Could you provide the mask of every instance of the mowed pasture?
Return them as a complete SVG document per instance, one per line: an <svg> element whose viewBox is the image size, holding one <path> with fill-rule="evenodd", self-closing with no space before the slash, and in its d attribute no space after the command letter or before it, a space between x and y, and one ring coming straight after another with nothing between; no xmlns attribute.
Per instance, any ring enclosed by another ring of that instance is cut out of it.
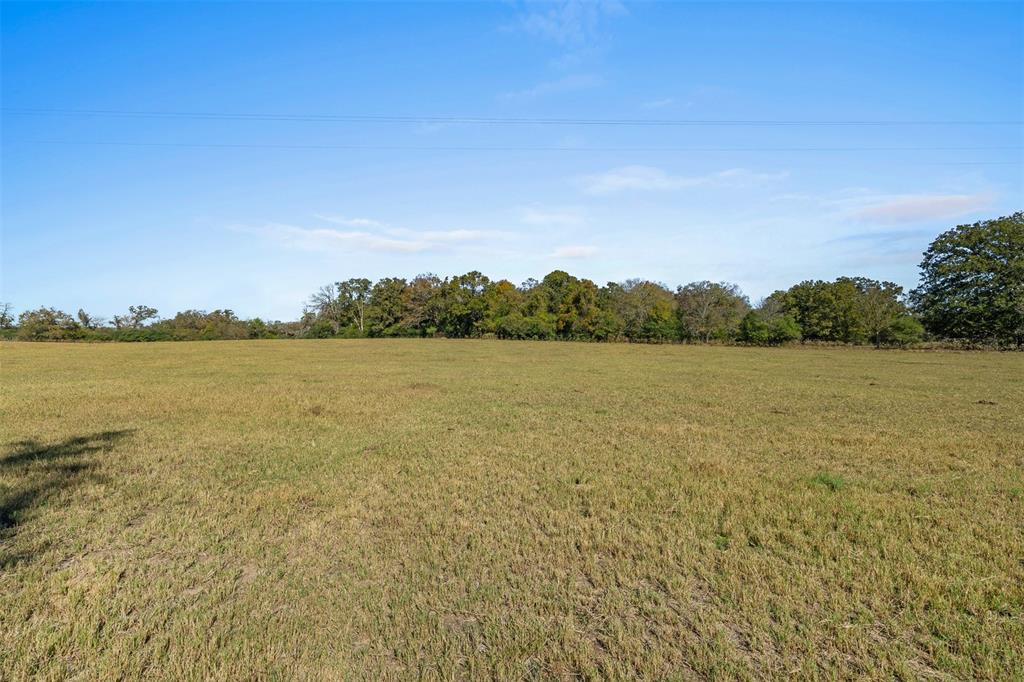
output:
<svg viewBox="0 0 1024 682"><path fill-rule="evenodd" d="M560 679L966 678L1021 679L1024 668L1024 354L878 351L840 348L773 349L438 340L335 340L128 344L0 344L2 415L0 422L0 677L7 679L363 679Z"/></svg>

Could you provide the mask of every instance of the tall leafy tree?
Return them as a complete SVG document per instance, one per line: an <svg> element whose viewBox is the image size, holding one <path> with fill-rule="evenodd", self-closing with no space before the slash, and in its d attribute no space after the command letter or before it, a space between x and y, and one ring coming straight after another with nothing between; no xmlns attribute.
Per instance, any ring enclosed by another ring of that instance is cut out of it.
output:
<svg viewBox="0 0 1024 682"><path fill-rule="evenodd" d="M366 314L370 299L372 284L370 280L365 278L353 278L336 284L339 297L353 326L357 328L360 334L365 333L366 327Z"/></svg>
<svg viewBox="0 0 1024 682"><path fill-rule="evenodd" d="M862 288L857 278L839 277L834 282L825 284L830 291L833 304L833 336L832 340L847 343L859 344L864 342L867 337L862 314Z"/></svg>
<svg viewBox="0 0 1024 682"><path fill-rule="evenodd" d="M408 285L405 279L399 278L383 278L373 285L370 292L369 306L367 314L369 334L373 336L392 336L403 335L407 333L401 325L405 312L406 289Z"/></svg>
<svg viewBox="0 0 1024 682"><path fill-rule="evenodd" d="M741 320L750 309L749 302L737 285L723 282L700 281L678 288L675 295L682 332L685 337L707 342L713 339L727 340L737 337Z"/></svg>
<svg viewBox="0 0 1024 682"><path fill-rule="evenodd" d="M443 303L441 299L443 286L442 280L431 272L417 276L411 280L405 291L404 300L402 326L412 333L422 336L433 336L440 328Z"/></svg>
<svg viewBox="0 0 1024 682"><path fill-rule="evenodd" d="M785 311L795 319L800 327L804 339L827 341L843 341L842 307L837 298L837 293L831 283L819 280L808 280L793 286L785 292L777 292L771 296L783 302Z"/></svg>
<svg viewBox="0 0 1024 682"><path fill-rule="evenodd" d="M620 284L608 283L605 295L616 314L623 322L623 334L631 341L662 342L678 338L678 326L676 322L676 302L672 293L661 284L641 279L630 279Z"/></svg>
<svg viewBox="0 0 1024 682"><path fill-rule="evenodd" d="M1017 212L1012 215L958 226L942 234L931 243L921 264L921 280L911 299L928 331L938 336L1004 344L1024 345L1024 212Z"/></svg>
<svg viewBox="0 0 1024 682"><path fill-rule="evenodd" d="M320 332L329 329L330 333L335 335L347 329L347 334L363 335L366 330L366 315L373 283L367 278L352 278L321 287L309 300L310 309L315 313L314 327L317 331L317 336L322 336Z"/></svg>
<svg viewBox="0 0 1024 682"><path fill-rule="evenodd" d="M457 338L479 336L483 330L483 322L487 313L487 301L484 294L490 282L488 278L477 271L474 271L452 278L443 285L442 290L441 328L445 335Z"/></svg>
<svg viewBox="0 0 1024 682"><path fill-rule="evenodd" d="M521 338L515 331L521 324L522 317L523 295L513 283L508 280L504 279L494 283L486 289L484 294L487 306L487 312L483 326L485 332L495 334L501 338Z"/></svg>
<svg viewBox="0 0 1024 682"><path fill-rule="evenodd" d="M898 319L907 316L907 310L902 301L903 288L891 282L881 282L865 278L853 278L851 281L858 289L857 305L858 325L868 340L878 347L889 340L891 329ZM913 325L909 323L901 323L901 338L913 329Z"/></svg>
<svg viewBox="0 0 1024 682"><path fill-rule="evenodd" d="M561 270L557 270L548 274L535 289L538 293L538 300L544 301L544 308L554 323L557 336L564 339L584 339L593 337L593 331L600 318L598 287L591 280L577 278Z"/></svg>

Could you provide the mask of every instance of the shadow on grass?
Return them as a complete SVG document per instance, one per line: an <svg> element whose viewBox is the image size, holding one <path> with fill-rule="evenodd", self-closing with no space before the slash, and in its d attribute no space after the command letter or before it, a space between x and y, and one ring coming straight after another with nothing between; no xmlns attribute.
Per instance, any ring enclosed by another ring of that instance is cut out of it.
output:
<svg viewBox="0 0 1024 682"><path fill-rule="evenodd" d="M71 438L55 443L45 444L35 440L15 442L0 460L0 472L7 481L13 478L15 484L0 489L0 537L8 535L18 525L24 521L25 513L59 492L73 488L91 480L98 480L95 471L97 462L82 459L93 453L111 450L120 441L131 434L133 429L101 432Z"/></svg>

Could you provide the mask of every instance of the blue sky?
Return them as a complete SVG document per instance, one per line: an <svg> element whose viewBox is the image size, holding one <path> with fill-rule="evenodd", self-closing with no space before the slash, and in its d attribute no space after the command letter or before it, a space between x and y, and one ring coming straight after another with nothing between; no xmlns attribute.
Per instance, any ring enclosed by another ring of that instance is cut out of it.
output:
<svg viewBox="0 0 1024 682"><path fill-rule="evenodd" d="M642 276L674 285L704 279L735 281L754 299L804 279L862 275L914 286L921 253L933 236L953 225L1023 209L1024 11L1018 3L727 4L509 3L426 4L75 4L3 3L2 295L20 310L45 304L109 316L142 302L168 315L183 308L231 308L241 315L293 320L317 286L338 279L479 271L516 282L560 268L599 282ZM415 120L322 120L324 116L390 117ZM725 124L721 121L772 121L788 125ZM502 118L499 124L449 119ZM628 123L581 125L579 119ZM808 125L854 121L873 125ZM636 125L653 119L677 125Z"/></svg>

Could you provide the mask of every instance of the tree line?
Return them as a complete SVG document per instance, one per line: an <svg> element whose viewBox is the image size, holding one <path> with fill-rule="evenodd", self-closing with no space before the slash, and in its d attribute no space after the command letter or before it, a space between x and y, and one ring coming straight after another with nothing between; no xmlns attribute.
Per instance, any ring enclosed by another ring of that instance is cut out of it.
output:
<svg viewBox="0 0 1024 682"><path fill-rule="evenodd" d="M507 280L492 280L478 271L445 278L425 273L409 280L393 277L377 280L354 278L325 285L311 296L299 320L287 322L239 318L230 310L188 310L160 320L156 309L137 305L108 322L80 310L75 316L49 307L23 312L15 322L8 306L0 307L0 326L7 336L23 340L107 340L130 341L273 338L429 337L652 342L711 342L774 345L803 341L904 347L930 338L1000 346L1024 346L1024 211L1005 217L956 227L937 237L923 256L920 286L907 294L895 283L859 277L840 277L832 281L808 280L775 292L753 305L734 283L702 281L671 288L642 278L600 285L559 270L517 285Z"/></svg>

